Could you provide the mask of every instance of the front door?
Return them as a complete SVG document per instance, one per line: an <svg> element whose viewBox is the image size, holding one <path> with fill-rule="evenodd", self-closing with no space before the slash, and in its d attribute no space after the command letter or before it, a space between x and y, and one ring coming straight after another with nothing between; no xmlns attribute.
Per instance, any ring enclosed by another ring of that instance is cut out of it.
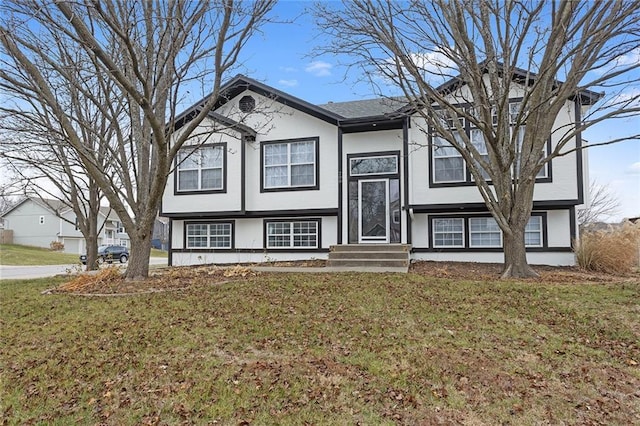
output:
<svg viewBox="0 0 640 426"><path fill-rule="evenodd" d="M359 243L389 243L389 179L360 179L358 183L359 234Z"/></svg>

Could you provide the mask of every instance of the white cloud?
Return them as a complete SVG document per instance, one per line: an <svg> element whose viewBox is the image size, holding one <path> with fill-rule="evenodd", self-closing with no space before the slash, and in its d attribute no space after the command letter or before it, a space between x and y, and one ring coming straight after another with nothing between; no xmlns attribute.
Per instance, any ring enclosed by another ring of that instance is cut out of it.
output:
<svg viewBox="0 0 640 426"><path fill-rule="evenodd" d="M290 87L294 87L298 85L298 81L295 79L285 80L287 79L282 79L277 82L282 86Z"/></svg>
<svg viewBox="0 0 640 426"><path fill-rule="evenodd" d="M632 164L628 167L627 172L627 173L632 174L640 174L640 161Z"/></svg>
<svg viewBox="0 0 640 426"><path fill-rule="evenodd" d="M421 73L423 79L430 84L436 86L450 80L453 77L458 74L457 67L455 63L446 55L441 50L437 49L430 52L409 53L409 59ZM382 70L383 74L389 73L389 75L396 75L398 71L396 67L396 62L392 57L387 60L388 70ZM402 70L403 75L410 80L414 79L403 65Z"/></svg>
<svg viewBox="0 0 640 426"><path fill-rule="evenodd" d="M640 88L630 88L626 91L622 91L619 93L615 94L605 102L604 106L609 107L622 108L626 109L631 108L635 108L640 107Z"/></svg>
<svg viewBox="0 0 640 426"><path fill-rule="evenodd" d="M451 75L456 69L455 63L448 57L437 49L436 51L425 53L414 53L410 55L412 62L420 69L427 73L437 75Z"/></svg>
<svg viewBox="0 0 640 426"><path fill-rule="evenodd" d="M618 56L614 61L618 66L627 65L635 65L640 64L640 48L637 48L624 55Z"/></svg>
<svg viewBox="0 0 640 426"><path fill-rule="evenodd" d="M317 77L323 77L331 75L332 64L322 61L314 61L308 65L305 69L305 71L312 74Z"/></svg>
<svg viewBox="0 0 640 426"><path fill-rule="evenodd" d="M626 67L640 64L640 48L636 48L625 54L615 57L608 61L600 67L591 71L600 76L610 73L614 70L619 67Z"/></svg>
<svg viewBox="0 0 640 426"><path fill-rule="evenodd" d="M294 67L279 67L280 70L285 72L286 73L293 73L298 71L298 69Z"/></svg>

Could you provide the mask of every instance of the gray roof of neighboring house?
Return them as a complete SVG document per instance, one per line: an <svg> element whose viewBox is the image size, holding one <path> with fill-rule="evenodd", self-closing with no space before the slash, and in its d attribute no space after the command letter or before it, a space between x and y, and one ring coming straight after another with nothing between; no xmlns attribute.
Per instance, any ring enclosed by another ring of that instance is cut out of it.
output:
<svg viewBox="0 0 640 426"><path fill-rule="evenodd" d="M42 199L35 197L28 197L23 199L2 214L2 217L4 217L15 210L20 206L29 201L33 202L44 208L53 212L59 211L64 209L65 205L60 200L50 199Z"/></svg>
<svg viewBox="0 0 640 426"><path fill-rule="evenodd" d="M330 102L326 104L322 104L318 106L335 114L337 114L345 118L357 118L378 116L395 113L407 104L405 98L376 98L374 99L361 100L342 102Z"/></svg>

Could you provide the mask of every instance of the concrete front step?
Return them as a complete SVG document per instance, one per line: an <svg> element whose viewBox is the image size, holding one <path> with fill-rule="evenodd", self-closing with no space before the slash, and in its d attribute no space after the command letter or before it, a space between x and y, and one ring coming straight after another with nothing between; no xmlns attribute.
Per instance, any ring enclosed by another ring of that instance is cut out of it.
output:
<svg viewBox="0 0 640 426"><path fill-rule="evenodd" d="M340 245L332 245L330 248L330 252L345 252L354 251L361 252L365 251L374 252L404 252L408 253L412 247L407 244L342 244Z"/></svg>
<svg viewBox="0 0 640 426"><path fill-rule="evenodd" d="M333 260L344 259L376 259L385 260L383 259L392 260L407 260L408 256L408 252L394 251L338 251L336 252L330 252L329 258Z"/></svg>
<svg viewBox="0 0 640 426"><path fill-rule="evenodd" d="M352 244L348 245L339 245L331 246L329 256L328 265L331 267L359 267L363 268L384 267L405 268L409 266L410 260L410 246L405 244Z"/></svg>
<svg viewBox="0 0 640 426"><path fill-rule="evenodd" d="M365 268L370 267L396 267L400 268L409 266L409 259L401 260L377 259L329 259L328 263L330 267L361 267Z"/></svg>

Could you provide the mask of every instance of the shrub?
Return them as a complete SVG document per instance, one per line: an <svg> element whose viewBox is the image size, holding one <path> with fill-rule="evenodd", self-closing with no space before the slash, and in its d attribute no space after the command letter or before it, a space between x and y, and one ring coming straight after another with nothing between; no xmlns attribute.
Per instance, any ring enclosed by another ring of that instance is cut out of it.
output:
<svg viewBox="0 0 640 426"><path fill-rule="evenodd" d="M53 240L50 244L50 249L53 251L63 251L64 249L64 244L60 242L54 241Z"/></svg>
<svg viewBox="0 0 640 426"><path fill-rule="evenodd" d="M584 232L575 247L578 265L585 270L609 273L623 273L630 272L639 263L640 237L640 224L633 224L628 222L615 229Z"/></svg>

